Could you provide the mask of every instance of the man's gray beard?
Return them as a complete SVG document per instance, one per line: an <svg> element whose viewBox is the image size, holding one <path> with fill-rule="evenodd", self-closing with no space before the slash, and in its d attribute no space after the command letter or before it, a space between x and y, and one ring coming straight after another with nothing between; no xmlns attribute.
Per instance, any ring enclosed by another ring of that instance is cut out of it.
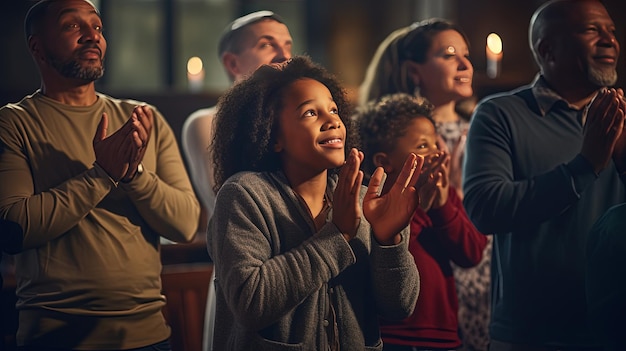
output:
<svg viewBox="0 0 626 351"><path fill-rule="evenodd" d="M54 68L63 76L68 78L72 78L79 79L87 81L94 81L102 77L104 73L104 65L103 67L104 60L102 60L102 65L99 67L91 67L83 68L78 61L72 60L68 61L64 63L58 61L53 58L49 58L49 61Z"/></svg>
<svg viewBox="0 0 626 351"><path fill-rule="evenodd" d="M618 78L617 73L615 69L607 70L609 69L598 69L594 67L589 67L588 77L589 81L597 86L608 87L612 86L616 84Z"/></svg>

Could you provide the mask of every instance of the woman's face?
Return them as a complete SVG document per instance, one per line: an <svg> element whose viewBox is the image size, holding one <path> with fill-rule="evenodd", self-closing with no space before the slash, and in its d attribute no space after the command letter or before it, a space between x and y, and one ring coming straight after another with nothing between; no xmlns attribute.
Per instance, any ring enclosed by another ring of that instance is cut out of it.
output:
<svg viewBox="0 0 626 351"><path fill-rule="evenodd" d="M414 62L409 62L409 71L412 79L420 88L420 94L436 106L442 105L451 101L458 101L472 96L473 92L472 86L473 68L469 58L469 49L462 35L456 31L451 29L440 32L433 37L432 45L428 51L426 61L422 64Z"/></svg>

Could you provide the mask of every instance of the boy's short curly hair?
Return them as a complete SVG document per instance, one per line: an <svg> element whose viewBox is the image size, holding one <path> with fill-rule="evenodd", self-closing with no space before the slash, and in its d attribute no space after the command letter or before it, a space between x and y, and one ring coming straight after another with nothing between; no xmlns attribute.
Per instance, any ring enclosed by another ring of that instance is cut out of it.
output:
<svg viewBox="0 0 626 351"><path fill-rule="evenodd" d="M215 133L212 142L215 184L214 191L218 190L227 178L240 171L275 171L281 168L279 155L273 148L279 126L279 116L283 106L282 101L285 92L294 81L304 78L309 78L319 81L328 88L338 108L340 116L350 116L350 105L345 91L336 77L328 72L324 67L315 63L307 56L296 56L284 63L265 65L256 70L250 77L236 84L219 98L214 126ZM350 118L341 118L348 132L355 129L349 127ZM346 152L350 150L347 144Z"/></svg>
<svg viewBox="0 0 626 351"><path fill-rule="evenodd" d="M356 121L362 150L365 155L363 166L366 175L371 175L376 167L373 162L373 155L379 152L383 152L388 153L393 151L395 147L397 139L404 135L408 126L414 119L419 117L426 118L434 124L432 117L433 106L424 99L415 97L405 93L397 93L386 95L359 108L353 117Z"/></svg>

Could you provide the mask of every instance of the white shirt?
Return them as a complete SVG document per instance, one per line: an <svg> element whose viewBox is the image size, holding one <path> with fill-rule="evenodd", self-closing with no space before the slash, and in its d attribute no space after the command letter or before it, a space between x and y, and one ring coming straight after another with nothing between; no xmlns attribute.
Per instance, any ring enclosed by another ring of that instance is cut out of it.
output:
<svg viewBox="0 0 626 351"><path fill-rule="evenodd" d="M181 135L181 141L183 153L186 160L192 183L203 206L207 211L207 218L210 219L214 211L216 193L212 190L214 185L212 152L209 147L213 136L213 123L216 112L215 106L209 108L197 110L186 119L183 125Z"/></svg>

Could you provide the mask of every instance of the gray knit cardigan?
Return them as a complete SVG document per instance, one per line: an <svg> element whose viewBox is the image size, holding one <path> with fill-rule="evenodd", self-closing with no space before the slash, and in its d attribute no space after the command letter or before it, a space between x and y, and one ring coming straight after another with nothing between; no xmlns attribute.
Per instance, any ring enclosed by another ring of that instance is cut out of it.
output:
<svg viewBox="0 0 626 351"><path fill-rule="evenodd" d="M373 237L369 223L363 217L356 237L347 243L332 221L332 209L325 225L317 232L308 210L299 200L281 172L271 173L242 172L231 177L218 192L214 214L211 218L207 234L207 247L215 265L217 303L213 350L328 350L328 333L333 330L333 310L336 317L338 337L341 350L382 350L378 320L380 316L393 321L411 315L419 294L419 275L413 259L408 250L409 230L408 225L401 233L403 238L400 244L391 246L379 246ZM331 198L336 184L336 177L329 177L327 193ZM362 186L361 200L367 189Z"/></svg>

